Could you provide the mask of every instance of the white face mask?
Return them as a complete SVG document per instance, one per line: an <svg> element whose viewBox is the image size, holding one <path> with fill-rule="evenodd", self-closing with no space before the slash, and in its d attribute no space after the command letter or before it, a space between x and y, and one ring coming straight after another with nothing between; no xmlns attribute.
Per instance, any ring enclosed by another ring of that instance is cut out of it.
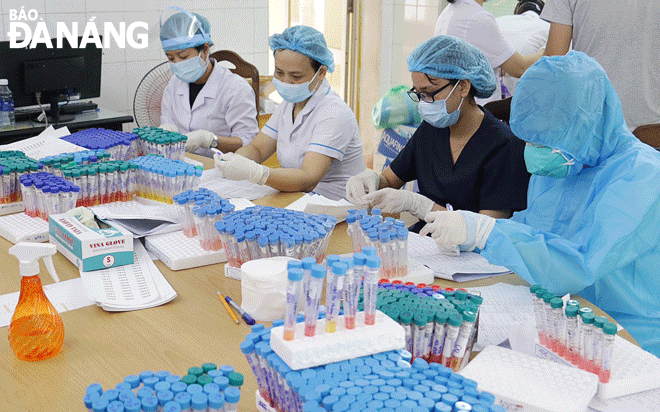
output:
<svg viewBox="0 0 660 412"><path fill-rule="evenodd" d="M447 98L443 100L438 100L431 102L427 102L421 101L418 106L418 109L422 118L428 123L437 128L445 128L454 125L458 120L460 116L460 108L464 99L462 98L458 108L454 112L450 113L447 112L446 103L458 84L456 83Z"/></svg>
<svg viewBox="0 0 660 412"><path fill-rule="evenodd" d="M298 84L293 84L285 83L273 77L273 83L281 97L288 102L293 103L301 102L312 96L318 89L318 87L313 91L309 89L309 86L316 77L321 68L318 69L312 79L306 82Z"/></svg>
<svg viewBox="0 0 660 412"><path fill-rule="evenodd" d="M203 76L209 64L209 59L201 59L201 52L197 56L175 63L170 62L170 68L173 74L177 76L181 81L188 83L193 83Z"/></svg>

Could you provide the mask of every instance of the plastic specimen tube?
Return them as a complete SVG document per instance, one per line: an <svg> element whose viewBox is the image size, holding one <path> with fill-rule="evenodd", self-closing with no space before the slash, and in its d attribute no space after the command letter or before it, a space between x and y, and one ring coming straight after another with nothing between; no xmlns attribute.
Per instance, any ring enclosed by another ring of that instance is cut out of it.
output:
<svg viewBox="0 0 660 412"><path fill-rule="evenodd" d="M593 361L591 364L591 372L599 375L600 371L599 369L602 362L602 354L604 333L603 332L603 325L607 322L607 318L600 316L594 318L594 353Z"/></svg>
<svg viewBox="0 0 660 412"><path fill-rule="evenodd" d="M396 267L396 277L405 277L407 274L407 248L408 230L404 228L397 229L396 249L398 265Z"/></svg>
<svg viewBox="0 0 660 412"><path fill-rule="evenodd" d="M285 312L285 320L283 336L284 340L294 340L297 308L298 307L300 290L303 274L302 269L293 268L288 271L287 298Z"/></svg>
<svg viewBox="0 0 660 412"><path fill-rule="evenodd" d="M443 310L439 310L441 311L437 311L434 317L434 326L432 343L431 347L430 362L438 363L441 361L441 357L445 338L446 326L449 315Z"/></svg>
<svg viewBox="0 0 660 412"><path fill-rule="evenodd" d="M566 318L565 323L566 328L565 332L566 340L566 359L570 361L572 364L577 365L579 360L579 354L578 341L579 337L578 322L578 306L572 305L567 305L565 309L565 314Z"/></svg>
<svg viewBox="0 0 660 412"><path fill-rule="evenodd" d="M563 357L565 353L564 336L564 329L563 320L564 316L563 311L563 299L555 297L550 300L551 310L551 317L553 321L552 334L552 350L556 353Z"/></svg>
<svg viewBox="0 0 660 412"><path fill-rule="evenodd" d="M413 315L410 311L401 312L400 317L401 326L404 328L405 336L405 345L404 349L412 354L413 350L413 338L412 329Z"/></svg>
<svg viewBox="0 0 660 412"><path fill-rule="evenodd" d="M590 369L590 365L593 361L594 324L593 326L595 316L592 312L582 313L580 320L581 341L580 354L580 359L579 366L581 369L588 370Z"/></svg>
<svg viewBox="0 0 660 412"><path fill-rule="evenodd" d="M543 315L544 321L543 323L544 327L544 331L545 341L544 345L548 348L552 349L552 340L554 337L552 329L554 325L554 319L552 315L552 309L550 304L550 300L555 297L552 293L547 292L542 295L543 301Z"/></svg>
<svg viewBox="0 0 660 412"><path fill-rule="evenodd" d="M617 333L617 328L616 324L610 322L606 322L603 327L602 352L602 359L599 372L599 380L603 383L608 383L610 378L615 337Z"/></svg>
<svg viewBox="0 0 660 412"><path fill-rule="evenodd" d="M362 253L357 253L353 255L353 259L348 258L345 260L348 265L345 287L345 295L346 309L344 310L345 326L348 329L355 329L355 320L358 308L359 294L362 278L364 265L366 261L366 256Z"/></svg>
<svg viewBox="0 0 660 412"><path fill-rule="evenodd" d="M315 264L311 269L311 276L306 297L305 320L305 336L312 337L315 335L319 309L319 304L323 287L323 283L326 273L325 267L321 265Z"/></svg>
<svg viewBox="0 0 660 412"><path fill-rule="evenodd" d="M310 283L311 279L311 273L312 267L316 264L316 260L311 257L305 257L301 259L303 272L302 289L303 296L307 297ZM306 306L306 300L305 303Z"/></svg>
<svg viewBox="0 0 660 412"><path fill-rule="evenodd" d="M463 311L463 321L460 327L458 335L452 351L452 357L450 362L450 366L454 371L458 371L463 361L468 342L473 332L476 318L476 313L471 311Z"/></svg>
<svg viewBox="0 0 660 412"><path fill-rule="evenodd" d="M463 322L461 315L457 313L452 313L449 317L441 359L440 363L449 368L454 346L459 333L459 329Z"/></svg>
<svg viewBox="0 0 660 412"><path fill-rule="evenodd" d="M335 260L327 274L326 299L326 310L325 319L326 317L325 330L326 333L332 333L336 332L337 320L343 290L344 280L348 266L344 263ZM327 260L330 260L330 256L328 256Z"/></svg>
<svg viewBox="0 0 660 412"><path fill-rule="evenodd" d="M366 267L364 271L364 301L365 323L367 325L375 325L377 300L378 294L378 279L379 269L381 266L381 259L376 256L369 256L366 260Z"/></svg>
<svg viewBox="0 0 660 412"><path fill-rule="evenodd" d="M424 357L425 345L424 346L425 340L426 329L428 326L428 319L425 313L417 312L413 318L412 331L413 349L412 353L413 355L413 359L420 358Z"/></svg>

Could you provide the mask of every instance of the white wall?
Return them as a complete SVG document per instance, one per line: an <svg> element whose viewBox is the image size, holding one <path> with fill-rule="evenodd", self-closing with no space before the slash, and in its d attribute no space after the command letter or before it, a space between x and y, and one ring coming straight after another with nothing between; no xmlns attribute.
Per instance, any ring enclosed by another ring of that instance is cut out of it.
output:
<svg viewBox="0 0 660 412"><path fill-rule="evenodd" d="M116 111L132 115L133 99L136 88L143 76L152 68L166 59L159 42L159 18L164 7L173 5L198 13L208 18L211 24L211 36L215 44L212 50L228 49L239 53L243 58L257 67L262 75L268 73L268 0L4 0L0 0L0 13L2 17L0 24L0 40L8 40L6 32L9 27L9 11L24 6L25 10L35 9L46 23L52 38L54 35L56 22L78 22L81 36L86 22L93 18L101 32L104 22L112 22L117 29L120 22L145 21L149 26L149 47L145 49L119 48L113 43L113 47L103 51L101 98L95 100L100 106ZM124 126L126 131L133 128L134 124Z"/></svg>

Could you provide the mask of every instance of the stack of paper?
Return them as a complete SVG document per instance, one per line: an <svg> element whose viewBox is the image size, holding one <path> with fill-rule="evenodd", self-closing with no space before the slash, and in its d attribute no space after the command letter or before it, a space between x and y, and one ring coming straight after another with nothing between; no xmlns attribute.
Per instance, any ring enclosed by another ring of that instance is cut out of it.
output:
<svg viewBox="0 0 660 412"><path fill-rule="evenodd" d="M226 179L221 176L216 169L210 169L203 172L200 182L200 187L206 188L213 191L223 198L245 198L249 200L254 200L271 194L278 193L277 190L265 185L259 185L251 183L247 181L235 181Z"/></svg>
<svg viewBox="0 0 660 412"><path fill-rule="evenodd" d="M90 207L96 216L115 225L120 226L133 233L135 238L149 235L172 232L181 229L176 207L158 202L153 205L146 205L137 201L132 201L128 202L116 202Z"/></svg>
<svg viewBox="0 0 660 412"><path fill-rule="evenodd" d="M494 265L478 254L471 252L461 252L459 257L447 256L440 252L435 242L432 238L410 232L408 238L408 255L409 259L424 265L433 271L436 277L454 281L461 282L510 273L512 272L505 267Z"/></svg>
<svg viewBox="0 0 660 412"><path fill-rule="evenodd" d="M345 220L349 210L359 208L357 206L344 199L342 199L335 201L321 195L313 193L307 193L299 199L287 206L286 209L294 210L314 214L325 214L334 216L338 219L338 223Z"/></svg>
<svg viewBox="0 0 660 412"><path fill-rule="evenodd" d="M88 297L95 300L105 311L126 311L143 309L158 306L173 300L178 295L152 261L141 242L135 241L135 264L88 272L81 272L84 288Z"/></svg>

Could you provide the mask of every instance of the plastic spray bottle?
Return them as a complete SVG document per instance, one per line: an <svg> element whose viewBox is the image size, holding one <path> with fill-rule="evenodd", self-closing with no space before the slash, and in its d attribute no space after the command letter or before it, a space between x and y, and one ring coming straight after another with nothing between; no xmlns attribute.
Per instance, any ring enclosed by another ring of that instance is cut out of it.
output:
<svg viewBox="0 0 660 412"><path fill-rule="evenodd" d="M64 326L61 318L52 304L45 295L39 275L39 259L43 258L47 269L55 281L60 282L53 264L52 257L56 252L56 247L52 244L21 242L11 247L8 252L18 258L20 265L20 273L23 277L21 281L21 288L18 302L10 323L8 334L9 343L17 357L22 360L33 361L48 359L58 354L62 347L64 336Z"/></svg>

